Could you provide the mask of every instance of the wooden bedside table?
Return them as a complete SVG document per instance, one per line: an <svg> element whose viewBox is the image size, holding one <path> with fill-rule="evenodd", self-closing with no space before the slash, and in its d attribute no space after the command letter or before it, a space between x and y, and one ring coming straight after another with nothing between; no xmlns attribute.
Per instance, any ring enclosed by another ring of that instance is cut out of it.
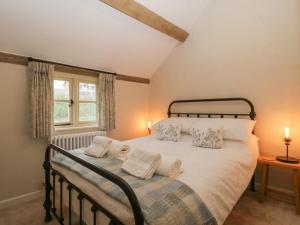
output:
<svg viewBox="0 0 300 225"><path fill-rule="evenodd" d="M300 215L300 180L299 176L300 168L300 164L290 164L277 161L274 157L260 156L258 159L258 163L262 165L262 175L261 179L262 179L260 192L259 195L259 201L262 202L264 197L267 193L268 177L270 164L271 166L280 167L286 169L294 170L293 171L293 184L295 196L296 209L296 213Z"/></svg>

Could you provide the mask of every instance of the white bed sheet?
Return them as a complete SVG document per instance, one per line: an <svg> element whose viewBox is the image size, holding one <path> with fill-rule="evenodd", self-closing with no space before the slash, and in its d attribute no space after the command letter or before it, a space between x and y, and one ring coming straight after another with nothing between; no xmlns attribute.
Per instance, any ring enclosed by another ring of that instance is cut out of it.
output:
<svg viewBox="0 0 300 225"><path fill-rule="evenodd" d="M158 152L162 154L162 161L164 158L173 159L181 159L183 163L183 173L176 178L192 188L200 197L204 201L208 208L215 217L219 225L223 224L226 219L241 196L248 186L255 169L259 153L257 139L254 134L248 142L229 141L224 141L224 148L219 150L202 148L192 146L191 135L183 135L181 142L158 141L153 135L151 136L134 139L126 142L132 147L141 148L147 151Z"/></svg>
<svg viewBox="0 0 300 225"><path fill-rule="evenodd" d="M164 158L173 159L182 159L184 172L176 178L192 188L204 202L215 217L219 225L223 224L229 214L247 187L250 181L256 166L257 157L259 154L257 139L254 135L248 142L225 141L224 148L219 150L215 149L207 149L192 146L191 136L183 134L181 142L158 141L153 135L127 141L131 149L138 148L142 149L146 151L157 152L162 155L162 161ZM86 192L91 194L95 199L103 200L105 196L107 202L111 199L110 210L117 206L120 216L124 217L123 221L127 224L132 222L132 214L130 209L125 206L121 210L120 203L110 198L94 186L81 178L74 173L60 166L53 164L54 168L62 173L72 182ZM90 219L85 219L89 225Z"/></svg>

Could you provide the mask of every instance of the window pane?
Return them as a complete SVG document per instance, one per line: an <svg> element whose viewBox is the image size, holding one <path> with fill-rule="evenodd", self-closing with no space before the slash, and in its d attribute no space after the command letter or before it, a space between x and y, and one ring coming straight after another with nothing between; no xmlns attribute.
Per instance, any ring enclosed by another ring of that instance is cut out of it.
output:
<svg viewBox="0 0 300 225"><path fill-rule="evenodd" d="M63 80L54 80L54 99L57 100L68 100L70 99L69 94L69 81Z"/></svg>
<svg viewBox="0 0 300 225"><path fill-rule="evenodd" d="M79 83L79 100L82 101L96 101L96 84L88 83Z"/></svg>
<svg viewBox="0 0 300 225"><path fill-rule="evenodd" d="M69 103L65 102L55 102L54 105L54 124L63 123L70 123L70 116Z"/></svg>
<svg viewBox="0 0 300 225"><path fill-rule="evenodd" d="M92 121L96 121L96 103L79 103L79 121L82 122Z"/></svg>

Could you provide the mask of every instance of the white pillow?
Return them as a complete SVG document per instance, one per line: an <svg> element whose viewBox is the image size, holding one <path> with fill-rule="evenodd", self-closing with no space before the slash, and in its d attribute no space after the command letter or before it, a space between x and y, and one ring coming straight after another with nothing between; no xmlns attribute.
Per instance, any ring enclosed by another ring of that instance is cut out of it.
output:
<svg viewBox="0 0 300 225"><path fill-rule="evenodd" d="M197 121L199 121L199 118L181 117L173 117L165 119L164 119L152 125L154 126L151 127L151 131L154 133L158 131L159 125L167 125L171 124L173 125L177 125L181 127L181 132L185 133L189 133L190 130Z"/></svg>
<svg viewBox="0 0 300 225"><path fill-rule="evenodd" d="M203 129L207 129L213 127L222 127L223 129L223 139L242 141L246 141L249 140L252 134L256 121L250 120L250 119L228 118L200 118L196 124L195 123L194 127L203 127ZM190 130L190 134L192 134L192 130Z"/></svg>
<svg viewBox="0 0 300 225"><path fill-rule="evenodd" d="M160 124L158 130L156 134L157 139L167 141L171 141L176 142L180 141L181 127L180 125L168 124Z"/></svg>

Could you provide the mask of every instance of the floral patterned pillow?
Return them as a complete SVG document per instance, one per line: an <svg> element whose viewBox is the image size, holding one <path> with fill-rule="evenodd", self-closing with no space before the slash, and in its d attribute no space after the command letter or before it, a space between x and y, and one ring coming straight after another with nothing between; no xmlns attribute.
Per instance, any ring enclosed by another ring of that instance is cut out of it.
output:
<svg viewBox="0 0 300 225"><path fill-rule="evenodd" d="M192 142L193 146L207 148L218 149L222 149L223 145L222 129L220 128L209 128L205 129L197 128L193 128L192 131Z"/></svg>
<svg viewBox="0 0 300 225"><path fill-rule="evenodd" d="M160 124L158 130L157 134L157 138L160 140L169 141L177 142L180 141L181 127L180 125L168 124Z"/></svg>

